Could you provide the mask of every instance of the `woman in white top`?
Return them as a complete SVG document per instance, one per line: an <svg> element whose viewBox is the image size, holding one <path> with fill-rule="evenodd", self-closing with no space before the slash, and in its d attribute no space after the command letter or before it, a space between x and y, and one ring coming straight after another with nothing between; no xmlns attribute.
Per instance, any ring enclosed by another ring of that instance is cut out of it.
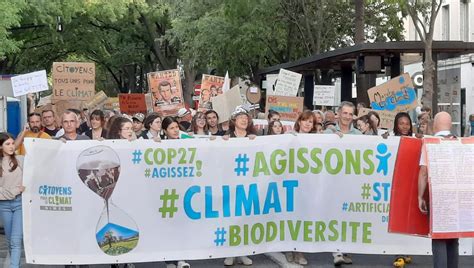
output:
<svg viewBox="0 0 474 268"><path fill-rule="evenodd" d="M22 179L23 175L22 166L23 156L15 156L15 147L13 137L7 133L0 133L0 140L1 152L0 157L1 161L0 176L0 215L4 224L5 236L10 256L10 268L19 268L22 248L22 238L23 234L22 229L22 206L21 195L25 188L22 184Z"/></svg>

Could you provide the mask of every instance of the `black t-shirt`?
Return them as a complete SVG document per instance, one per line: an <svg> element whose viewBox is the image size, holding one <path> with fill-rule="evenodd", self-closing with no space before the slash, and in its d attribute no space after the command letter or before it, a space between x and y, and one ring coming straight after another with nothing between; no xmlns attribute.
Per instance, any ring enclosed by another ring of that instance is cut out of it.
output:
<svg viewBox="0 0 474 268"><path fill-rule="evenodd" d="M224 131L219 129L216 133L211 133L211 135L216 136L223 136L227 133Z"/></svg>
<svg viewBox="0 0 474 268"><path fill-rule="evenodd" d="M59 130L59 128L54 128L56 129L51 130L45 127L43 130L43 132L44 132L51 136L51 137L55 137L56 134Z"/></svg>

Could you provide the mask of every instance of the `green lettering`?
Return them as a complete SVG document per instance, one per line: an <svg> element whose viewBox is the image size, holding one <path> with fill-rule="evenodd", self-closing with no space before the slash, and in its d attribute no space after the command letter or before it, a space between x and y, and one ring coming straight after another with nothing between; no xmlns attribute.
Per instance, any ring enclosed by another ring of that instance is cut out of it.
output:
<svg viewBox="0 0 474 268"><path fill-rule="evenodd" d="M351 228L352 226L352 241L353 243L357 242L357 230L360 225L360 223L358 222L350 222L349 224Z"/></svg>
<svg viewBox="0 0 474 268"><path fill-rule="evenodd" d="M313 223L314 222L308 221L304 221L303 225L304 227L303 237L304 241L309 242L313 241L312 240L310 236L312 232L312 230L310 228Z"/></svg>
<svg viewBox="0 0 474 268"><path fill-rule="evenodd" d="M371 243L371 229L372 223L368 222L364 222L363 225L363 233L362 242L365 243Z"/></svg>
<svg viewBox="0 0 474 268"><path fill-rule="evenodd" d="M264 155L263 152L257 152L255 155L254 169L253 176L256 177L260 175L260 173L263 173L265 175L270 175L270 172Z"/></svg>
<svg viewBox="0 0 474 268"><path fill-rule="evenodd" d="M363 159L366 164L367 164L367 168L366 166L363 171L365 175L369 175L373 174L375 167L375 166L372 160L373 150L366 150L365 152L364 150Z"/></svg>
<svg viewBox="0 0 474 268"><path fill-rule="evenodd" d="M326 169L328 173L334 175L338 173L342 170L343 164L343 158L342 153L338 150L334 148L329 150L328 151L325 156L325 163ZM336 166L334 167L332 167L331 163L331 159L333 155L336 157Z"/></svg>
<svg viewBox="0 0 474 268"><path fill-rule="evenodd" d="M346 150L346 168L345 173L348 174L355 174L359 175L360 173L361 162L360 159L360 150L355 150L357 151L353 152L350 150ZM354 173L351 173L351 167L354 171ZM355 157L354 155L353 153L355 153Z"/></svg>
<svg viewBox="0 0 474 268"><path fill-rule="evenodd" d="M329 241L337 241L339 234L338 236L338 232L336 228L337 224L337 221L335 220L331 220L329 223L329 229L333 234L334 235L329 235L328 238Z"/></svg>
<svg viewBox="0 0 474 268"><path fill-rule="evenodd" d="M297 157L299 161L302 165L297 167L297 172L300 174L305 174L308 172L309 166L308 160L306 158L306 154L308 153L308 149L306 148L299 148L297 152Z"/></svg>
<svg viewBox="0 0 474 268"><path fill-rule="evenodd" d="M274 174L279 175L283 174L286 168L286 163L287 165L286 159L284 159L284 158L286 155L286 153L281 149L276 149L271 155L271 168ZM282 159L277 160L278 157L279 155L280 157L281 155ZM277 161L279 165L277 166Z"/></svg>
<svg viewBox="0 0 474 268"><path fill-rule="evenodd" d="M321 153L321 149L319 148L313 148L311 151L311 158L316 165L316 167L311 167L311 173L314 174L318 174L322 171L323 167L323 164L321 160L317 155Z"/></svg>
<svg viewBox="0 0 474 268"><path fill-rule="evenodd" d="M322 221L319 221L315 222L315 241L325 241L324 234L324 230L325 232L326 227L325 223Z"/></svg>
<svg viewBox="0 0 474 268"><path fill-rule="evenodd" d="M152 165L153 163L153 161L149 159L149 154L153 152L153 149L149 148L145 150L144 155L144 160L147 165Z"/></svg>
<svg viewBox="0 0 474 268"><path fill-rule="evenodd" d="M301 222L300 220L296 221L296 226L293 225L293 221L289 220L288 221L288 226L290 233L290 235L293 241L296 241L298 237L299 232L301 224Z"/></svg>
<svg viewBox="0 0 474 268"><path fill-rule="evenodd" d="M232 225L230 226L229 227L229 245L232 246L238 246L241 242L240 231L240 227L237 225Z"/></svg>
<svg viewBox="0 0 474 268"><path fill-rule="evenodd" d="M251 239L253 244L259 244L263 241L264 237L264 228L263 224L259 223L255 223L257 224L253 224L251 230ZM257 229L258 231L258 237L257 234Z"/></svg>
<svg viewBox="0 0 474 268"><path fill-rule="evenodd" d="M274 241L277 235L277 227L275 222L267 222L266 225L266 242L269 242Z"/></svg>

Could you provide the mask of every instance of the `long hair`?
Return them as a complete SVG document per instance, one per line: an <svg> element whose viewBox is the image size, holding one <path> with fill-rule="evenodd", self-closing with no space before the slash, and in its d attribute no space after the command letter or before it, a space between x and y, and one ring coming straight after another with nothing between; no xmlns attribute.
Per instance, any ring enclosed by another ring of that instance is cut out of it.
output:
<svg viewBox="0 0 474 268"><path fill-rule="evenodd" d="M3 148L3 145L8 139L10 139L14 140L13 136L10 134L5 132L1 132L3 133L0 133L0 145ZM15 153L13 153L10 159L11 163L11 169L8 171L10 172L14 171L18 166L18 161L16 157L15 158ZM3 161L3 155L4 157L3 151L4 150L2 149L0 157L0 176L1 178L3 175L3 165L1 165L1 164Z"/></svg>
<svg viewBox="0 0 474 268"><path fill-rule="evenodd" d="M146 130L150 130L150 126L156 118L161 118L160 114L159 114L155 112L149 114L144 118L143 125Z"/></svg>
<svg viewBox="0 0 474 268"><path fill-rule="evenodd" d="M376 117L378 120L378 124L376 125L374 124L376 123L371 120L371 124L375 130L374 132L376 136L378 133L378 127L379 127L381 122L380 117L378 113L374 111L371 111L367 114L370 120L371 117L372 115Z"/></svg>
<svg viewBox="0 0 474 268"><path fill-rule="evenodd" d="M369 115L368 114L360 117L353 121L357 127L357 121L362 121L364 123L369 125L369 130L371 130L373 135L377 135L377 128L370 119Z"/></svg>
<svg viewBox="0 0 474 268"><path fill-rule="evenodd" d="M110 139L121 139L120 133L122 128L125 123L132 123L132 121L127 118L123 117L117 117L112 123L108 132L107 133L107 138Z"/></svg>
<svg viewBox="0 0 474 268"><path fill-rule="evenodd" d="M398 122L400 119L405 117L406 118L409 120L410 128L408 135L408 136L412 136L413 134L413 130L412 121L408 113L404 112L400 112L396 114L394 121L393 131L395 136L403 136L398 128Z"/></svg>
<svg viewBox="0 0 474 268"><path fill-rule="evenodd" d="M90 115L90 120L92 120L94 118L100 121L101 123L101 127L104 128L105 124L105 116L103 112L104 111L98 110L94 110Z"/></svg>
<svg viewBox="0 0 474 268"><path fill-rule="evenodd" d="M282 129L282 132L279 134L284 134L284 129L282 124L279 120L275 120L275 121L270 122L268 126L268 135L275 135L277 134L273 132L273 126L278 123L278 125L279 123Z"/></svg>
<svg viewBox="0 0 474 268"><path fill-rule="evenodd" d="M256 130L254 126L252 118L246 113L240 113L246 115L248 119L248 122L246 130L246 134L249 135L256 135ZM228 133L233 133L235 130L235 125L236 117L241 114L236 114L229 122L229 126Z"/></svg>
<svg viewBox="0 0 474 268"><path fill-rule="evenodd" d="M314 133L316 130L316 120L313 112L309 110L306 110L299 115L294 125L294 130L297 132L299 132L301 128L300 123L301 125L301 121L305 121L311 119L313 120L313 126L310 132L310 133Z"/></svg>
<svg viewBox="0 0 474 268"><path fill-rule="evenodd" d="M197 124L197 120L200 118L202 118L205 120L205 124L203 130L206 135L208 134L208 127L206 119L206 115L202 112L197 112L192 119L191 124L191 129L194 134L197 134L198 128Z"/></svg>

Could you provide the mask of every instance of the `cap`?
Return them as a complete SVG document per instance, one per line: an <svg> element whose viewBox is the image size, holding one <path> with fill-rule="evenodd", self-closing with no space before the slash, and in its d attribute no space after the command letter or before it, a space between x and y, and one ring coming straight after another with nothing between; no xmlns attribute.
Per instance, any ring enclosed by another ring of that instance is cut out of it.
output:
<svg viewBox="0 0 474 268"><path fill-rule="evenodd" d="M231 117L233 118L231 119L235 119L238 115L244 114L248 115L247 109L246 111L242 106L237 106L235 110L233 111Z"/></svg>
<svg viewBox="0 0 474 268"><path fill-rule="evenodd" d="M145 118L144 114L142 113L137 113L133 115L132 119L135 119L141 122L143 122Z"/></svg>
<svg viewBox="0 0 474 268"><path fill-rule="evenodd" d="M185 108L181 108L178 110L177 117L181 117L180 118L185 116L189 114L190 114L189 110L188 110Z"/></svg>

